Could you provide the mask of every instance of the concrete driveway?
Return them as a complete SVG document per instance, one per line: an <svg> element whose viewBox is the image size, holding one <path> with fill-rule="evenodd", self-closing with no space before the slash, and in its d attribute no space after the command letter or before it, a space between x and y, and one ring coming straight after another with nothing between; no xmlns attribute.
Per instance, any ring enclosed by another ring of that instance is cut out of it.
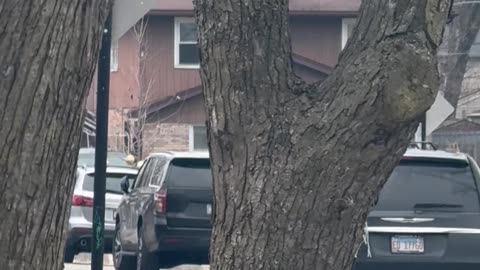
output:
<svg viewBox="0 0 480 270"><path fill-rule="evenodd" d="M75 263L73 264L65 264L65 270L90 270L91 268L90 264L81 264ZM207 270L210 268L207 266L181 266L177 267L170 270ZM115 269L111 266L104 266L104 270L113 270Z"/></svg>
<svg viewBox="0 0 480 270"><path fill-rule="evenodd" d="M65 264L65 270L89 270L91 269L90 260L90 254L86 253L83 253L76 256L73 264ZM171 270L209 270L209 266L205 265L201 266L197 265L183 265L185 266L181 266L170 269ZM114 270L113 263L111 255L105 255L104 260L104 270Z"/></svg>
<svg viewBox="0 0 480 270"><path fill-rule="evenodd" d="M65 270L90 270L91 268L90 264L65 264ZM114 268L110 266L104 266L104 270L114 270Z"/></svg>

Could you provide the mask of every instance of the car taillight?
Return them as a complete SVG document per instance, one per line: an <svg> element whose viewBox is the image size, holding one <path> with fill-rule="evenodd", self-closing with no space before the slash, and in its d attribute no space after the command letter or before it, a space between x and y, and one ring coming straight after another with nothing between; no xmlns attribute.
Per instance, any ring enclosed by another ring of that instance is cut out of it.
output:
<svg viewBox="0 0 480 270"><path fill-rule="evenodd" d="M165 214L166 212L166 207L167 189L165 188L161 188L161 189L157 191L154 195L154 200L156 212L161 214Z"/></svg>
<svg viewBox="0 0 480 270"><path fill-rule="evenodd" d="M72 205L77 206L93 206L93 198L91 198L79 195L73 195L72 201Z"/></svg>

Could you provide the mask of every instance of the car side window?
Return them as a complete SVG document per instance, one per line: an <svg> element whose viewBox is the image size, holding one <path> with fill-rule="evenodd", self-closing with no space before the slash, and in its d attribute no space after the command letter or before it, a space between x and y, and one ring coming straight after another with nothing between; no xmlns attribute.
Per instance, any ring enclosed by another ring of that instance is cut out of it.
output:
<svg viewBox="0 0 480 270"><path fill-rule="evenodd" d="M150 159L147 159L142 166L139 171L139 173L138 173L134 183L134 189L136 189L140 187L142 180L144 177L146 168L149 164L150 163Z"/></svg>
<svg viewBox="0 0 480 270"><path fill-rule="evenodd" d="M162 178L164 174L166 165L167 163L167 159L164 157L159 157L153 170L152 176L150 182L151 185L159 186L161 183Z"/></svg>
<svg viewBox="0 0 480 270"><path fill-rule="evenodd" d="M144 171L143 175L138 186L136 187L145 187L149 185L151 177L152 177L153 171L158 161L158 158L154 157L150 159L149 163L146 167Z"/></svg>

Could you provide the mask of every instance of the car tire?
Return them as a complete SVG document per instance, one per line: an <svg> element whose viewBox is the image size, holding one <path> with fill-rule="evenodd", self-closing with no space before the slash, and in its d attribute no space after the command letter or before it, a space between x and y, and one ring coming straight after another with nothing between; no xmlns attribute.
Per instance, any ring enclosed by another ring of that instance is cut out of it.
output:
<svg viewBox="0 0 480 270"><path fill-rule="evenodd" d="M112 249L112 253L114 268L117 270L131 270L135 269L136 265L136 258L132 256L129 256L123 255L123 249L121 240L119 232L119 224L117 223L115 227L114 240L113 238Z"/></svg>
<svg viewBox="0 0 480 270"><path fill-rule="evenodd" d="M74 258L76 254L74 249L70 247L65 247L64 256L64 262L67 263L73 263L74 259Z"/></svg>
<svg viewBox="0 0 480 270"><path fill-rule="evenodd" d="M146 247L145 244L143 234L143 229L141 226L138 230L138 246L136 262L137 266L136 270L159 270L160 266L159 261L159 259L156 253L149 252Z"/></svg>

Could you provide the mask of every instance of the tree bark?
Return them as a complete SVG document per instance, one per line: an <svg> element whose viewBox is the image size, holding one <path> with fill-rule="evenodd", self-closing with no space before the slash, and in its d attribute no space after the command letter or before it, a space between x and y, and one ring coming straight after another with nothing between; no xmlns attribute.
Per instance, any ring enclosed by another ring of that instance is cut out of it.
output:
<svg viewBox="0 0 480 270"><path fill-rule="evenodd" d="M349 269L361 240L368 209L373 199L401 157L414 133L423 114L432 104L439 85L436 58L436 50L441 40L450 4L449 0L393 0L363 1L357 26L333 74L320 84L307 85L293 74L288 26L288 0L195 0L201 52L201 73L208 116L209 140L214 180L215 208L211 255L212 270L309 269Z"/></svg>
<svg viewBox="0 0 480 270"><path fill-rule="evenodd" d="M71 0L67 1L49 0L1 0L0 6L0 175L0 268L10 270L50 270L63 269L63 236L70 204L86 97L97 60L103 25L110 6L110 1Z"/></svg>
<svg viewBox="0 0 480 270"><path fill-rule="evenodd" d="M447 55L439 55L439 61L441 80L442 83L441 88L447 101L456 108L462 91L462 85L466 70L467 64L469 60L469 52L480 30L480 3L462 3L463 1L456 1L452 9L452 21L448 24L446 34L442 45L445 49Z"/></svg>

